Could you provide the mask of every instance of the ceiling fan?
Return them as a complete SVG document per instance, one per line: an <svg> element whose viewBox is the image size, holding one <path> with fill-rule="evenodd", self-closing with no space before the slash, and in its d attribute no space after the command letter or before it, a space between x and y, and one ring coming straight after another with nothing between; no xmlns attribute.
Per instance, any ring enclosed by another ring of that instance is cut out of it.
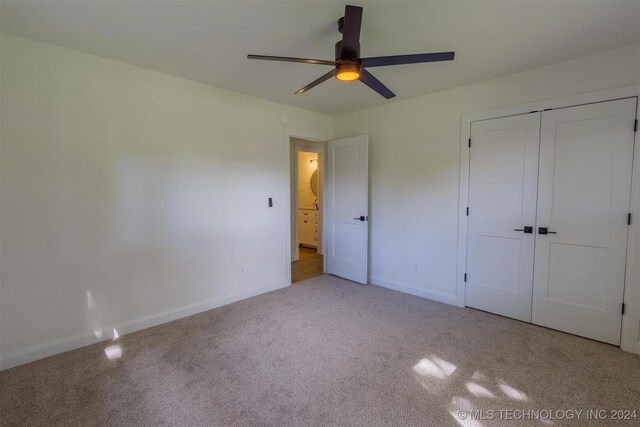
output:
<svg viewBox="0 0 640 427"><path fill-rule="evenodd" d="M392 98L396 95L365 68L396 65L454 60L454 52L442 52L361 58L359 41L363 7L347 5L345 9L345 14L338 22L338 30L343 35L342 40L335 43L335 61L302 58L259 55L248 55L247 59L254 59L324 65L335 67L330 71L297 91L294 94L301 94L329 79L333 76L342 81L351 81L357 79L387 99Z"/></svg>

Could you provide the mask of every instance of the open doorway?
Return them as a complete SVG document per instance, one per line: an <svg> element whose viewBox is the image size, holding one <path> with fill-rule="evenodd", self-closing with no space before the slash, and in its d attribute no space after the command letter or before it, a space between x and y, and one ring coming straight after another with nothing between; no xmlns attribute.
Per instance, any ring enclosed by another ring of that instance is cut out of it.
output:
<svg viewBox="0 0 640 427"><path fill-rule="evenodd" d="M291 138L292 146L292 190L291 199L292 213L291 217L292 221L292 259L291 272L292 284L323 274L322 221L323 166L324 144L320 142Z"/></svg>

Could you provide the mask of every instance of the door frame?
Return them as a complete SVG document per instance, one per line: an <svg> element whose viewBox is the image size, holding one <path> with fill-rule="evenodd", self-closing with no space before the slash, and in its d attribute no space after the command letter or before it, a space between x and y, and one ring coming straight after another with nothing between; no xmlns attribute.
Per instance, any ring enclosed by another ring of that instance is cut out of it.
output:
<svg viewBox="0 0 640 427"><path fill-rule="evenodd" d="M296 129L285 128L285 168L286 174L284 194L284 203L285 207L283 215L283 220L285 223L285 261L286 283L292 285L291 266L294 252L293 247L293 236L295 236L297 241L297 222L293 220L297 218L297 207L292 204L293 189L297 187L297 176L292 173L294 165L294 161L295 144L291 138L303 139L312 143L308 145L312 147L319 144L324 148L329 138L328 136ZM324 229L324 216L326 199L323 196L320 201L322 205L319 214L322 235L320 241L325 242ZM323 167L326 168L326 149L323 149L323 153L319 155ZM325 189L326 181L325 174L321 174L321 188ZM323 258L323 272L326 272L326 260ZM295 163L297 166L297 157L295 157ZM297 248L295 254L297 260Z"/></svg>
<svg viewBox="0 0 640 427"><path fill-rule="evenodd" d="M458 224L457 240L458 244L456 282L456 305L464 308L466 286L465 277L467 261L467 244L468 224L467 209L469 197L469 178L470 156L469 145L471 122L538 112L548 109L566 108L581 105L627 98L640 98L640 85L631 85L622 87L569 96L478 112L463 114L461 118L460 141ZM634 261L640 258L640 247L633 237L640 232L640 176L640 147L638 147L639 131L635 133L632 179L631 211L633 220L629 228L627 248L627 259L625 275L624 301L626 308L622 321L621 342L621 350L640 354L640 265ZM636 103L636 119L640 120L640 110Z"/></svg>

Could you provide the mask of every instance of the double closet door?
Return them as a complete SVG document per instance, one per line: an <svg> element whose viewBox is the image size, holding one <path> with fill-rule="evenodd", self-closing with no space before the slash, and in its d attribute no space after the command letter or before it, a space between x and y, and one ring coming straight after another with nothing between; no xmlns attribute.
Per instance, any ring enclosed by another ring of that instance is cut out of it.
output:
<svg viewBox="0 0 640 427"><path fill-rule="evenodd" d="M636 98L625 99L474 122L471 129L466 305L472 307L617 345L620 341L630 205Z"/></svg>

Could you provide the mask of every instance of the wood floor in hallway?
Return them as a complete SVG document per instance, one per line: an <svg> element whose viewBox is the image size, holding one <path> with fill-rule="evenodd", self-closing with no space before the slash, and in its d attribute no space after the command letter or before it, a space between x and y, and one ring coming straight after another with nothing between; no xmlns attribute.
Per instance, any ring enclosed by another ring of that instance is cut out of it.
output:
<svg viewBox="0 0 640 427"><path fill-rule="evenodd" d="M323 274L323 255L318 254L316 249L300 246L299 249L299 260L292 262L292 283L294 283L314 277L318 276Z"/></svg>

